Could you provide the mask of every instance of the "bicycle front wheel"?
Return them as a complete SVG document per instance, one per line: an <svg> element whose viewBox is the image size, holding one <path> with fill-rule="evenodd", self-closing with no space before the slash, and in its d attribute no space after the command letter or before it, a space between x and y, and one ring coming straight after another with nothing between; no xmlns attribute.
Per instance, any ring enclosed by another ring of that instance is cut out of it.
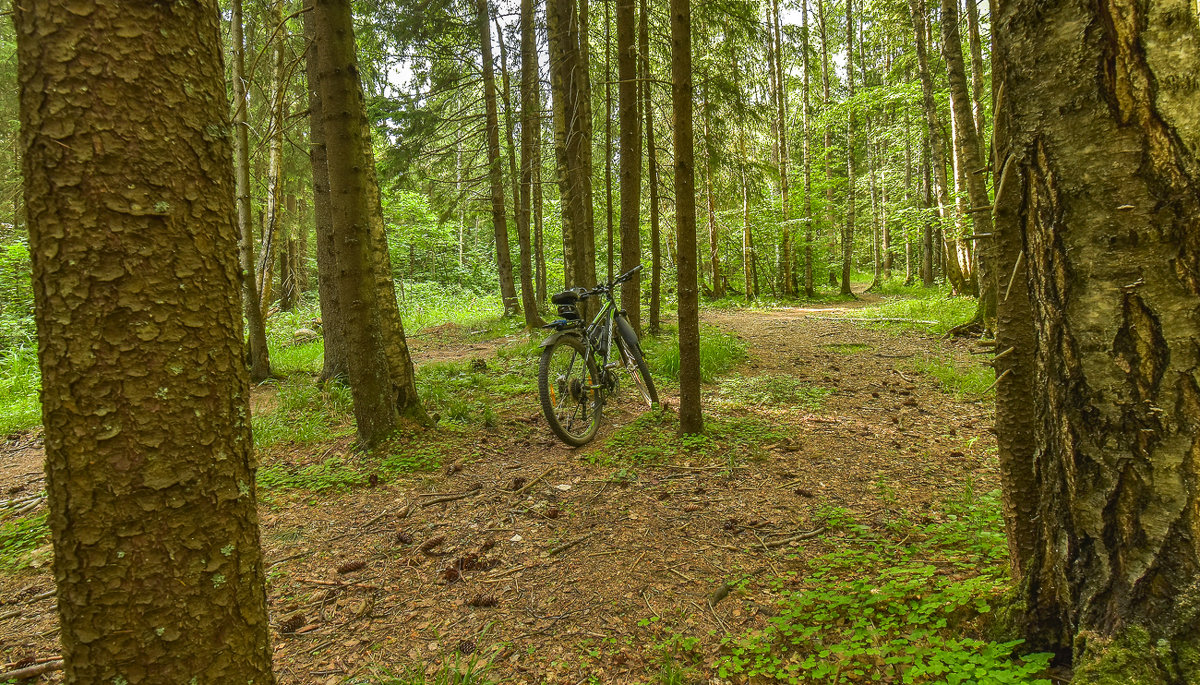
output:
<svg viewBox="0 0 1200 685"><path fill-rule="evenodd" d="M565 335L543 350L540 360L538 378L539 394L544 414L551 429L563 442L576 447L583 446L592 440L599 428L602 402L601 385L598 372L580 340L574 336Z"/></svg>

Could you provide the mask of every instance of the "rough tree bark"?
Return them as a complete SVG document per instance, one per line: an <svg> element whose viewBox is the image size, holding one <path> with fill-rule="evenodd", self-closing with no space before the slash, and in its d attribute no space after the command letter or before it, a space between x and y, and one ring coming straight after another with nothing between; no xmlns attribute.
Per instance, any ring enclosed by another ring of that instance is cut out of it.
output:
<svg viewBox="0 0 1200 685"><path fill-rule="evenodd" d="M234 110L233 120L234 132L233 138L236 200L243 301L248 332L250 381L258 384L271 376L268 347L265 336L265 325L258 290L255 263L250 190L247 109L249 105L245 72L242 0L231 0L231 51Z"/></svg>
<svg viewBox="0 0 1200 685"><path fill-rule="evenodd" d="M283 195L282 190L283 133L287 91L285 75L285 59L286 33L282 0L272 0L270 9L271 25L278 28L272 39L272 74L270 92L270 114L268 124L268 159L266 212L262 238L261 262L259 266L260 306L263 311L268 311L273 300L273 265L277 252L286 253L287 237L286 228L281 221ZM286 277L286 265L280 272L281 286Z"/></svg>
<svg viewBox="0 0 1200 685"><path fill-rule="evenodd" d="M313 188L313 210L317 247L318 297L322 321L323 354L322 381L348 378L348 363L337 277L338 269L336 261L337 250L333 227L322 104L320 95L318 49L313 12L304 12L303 17L303 29L307 44L306 71L309 92L310 144L310 160Z"/></svg>
<svg viewBox="0 0 1200 685"><path fill-rule="evenodd" d="M835 228L833 189L831 178L830 150L832 146L832 125L827 118L823 132L823 167L826 190L825 216L829 237L827 260L828 264L828 282L830 286L837 286L839 273L836 267L838 262L837 237L838 232ZM816 7L821 46L823 96L822 101L823 112L828 112L832 104L830 78L829 34L824 9L824 0L816 0Z"/></svg>
<svg viewBox="0 0 1200 685"><path fill-rule="evenodd" d="M486 119L486 145L488 161L492 219L495 242L499 285L505 316L517 315L519 308L512 270L511 251L509 243L503 185L503 174L499 141L499 121L493 61L492 41L487 0L476 0L477 26L481 46L483 83Z"/></svg>
<svg viewBox="0 0 1200 685"><path fill-rule="evenodd" d="M67 3L32 0L15 5L23 167L39 342L48 493L61 643L67 683L214 682L273 684L266 598L255 501L255 463L249 419L249 384L244 360L229 105L222 62L217 3Z"/></svg>
<svg viewBox="0 0 1200 685"><path fill-rule="evenodd" d="M699 331L695 200L695 181L692 114L693 94L691 47L691 16L689 0L670 0L672 59L672 97L675 126L673 133L675 153L675 174L678 308L680 359L680 431L684 434L696 434L703 430L701 403L699 359Z"/></svg>
<svg viewBox="0 0 1200 685"><path fill-rule="evenodd" d="M808 0L802 0L802 28L803 74L803 139L805 218L804 275L804 288L806 297L811 298L815 295L813 270L812 247L814 237L811 192L811 134L810 85L810 70L808 8Z"/></svg>
<svg viewBox="0 0 1200 685"><path fill-rule="evenodd" d="M1034 646L1074 657L1074 683L1186 683L1200 681L1200 589L1200 510L1197 506L1200 460L1200 386L1197 381L1200 291L1200 123L1195 103L1200 93L1200 42L1195 5L1185 0L1102 0L1098 2L1005 0L995 15L1000 186L997 192L997 227L1024 267L1016 275L1028 288L1033 321L1011 320L1002 304L1001 335L1022 348L1000 360L1001 418L1025 401L1034 408L1032 426L1015 426L1032 445L1032 475L1007 482L1007 498L1033 505L1031 550L1018 550L1026 634ZM1006 385L1026 382L1029 393L1019 400ZM1001 443L1003 461L1025 457Z"/></svg>
<svg viewBox="0 0 1200 685"><path fill-rule="evenodd" d="M789 223L789 195L788 170L789 154L787 136L787 71L783 68L782 37L779 0L772 0L773 9L771 26L775 57L775 74L777 89L775 105L776 107L780 182L782 227L780 233L780 287L783 295L796 295L795 277L792 266L792 250L791 229Z"/></svg>

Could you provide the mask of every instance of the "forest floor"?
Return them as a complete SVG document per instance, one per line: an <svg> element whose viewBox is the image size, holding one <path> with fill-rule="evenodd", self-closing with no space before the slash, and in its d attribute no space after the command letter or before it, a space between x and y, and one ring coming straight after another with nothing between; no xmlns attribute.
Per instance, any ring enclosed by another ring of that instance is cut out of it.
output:
<svg viewBox="0 0 1200 685"><path fill-rule="evenodd" d="M457 663L460 672L488 667L487 680L503 683L719 682L720 661L740 638L768 628L784 596L833 553L890 530L899 519L927 523L947 519L944 503L994 490L998 480L990 394L952 391L936 369L985 374L976 342L871 328L847 319L879 298L869 295L856 302L787 308L705 310L702 320L742 339L748 359L705 388L706 437L676 438L677 386L660 389L669 410L647 413L624 386L597 439L584 449L570 449L553 439L541 415L533 382L502 405L484 425L455 425L405 436L385 454L352 454L350 430L312 444L277 443L263 450L262 464L278 475L261 494L260 513L278 680L282 683L421 683ZM47 546L32 552L34 567L0 571L0 665L57 655L57 629ZM411 336L416 363L463 361L484 377L514 364L536 367L532 345L503 338L480 342L471 332L447 325ZM0 448L0 498L21 499L43 490L41 442L36 433L11 437ZM972 575L954 564L932 562L949 583ZM524 350L515 358L502 356L506 345Z"/></svg>

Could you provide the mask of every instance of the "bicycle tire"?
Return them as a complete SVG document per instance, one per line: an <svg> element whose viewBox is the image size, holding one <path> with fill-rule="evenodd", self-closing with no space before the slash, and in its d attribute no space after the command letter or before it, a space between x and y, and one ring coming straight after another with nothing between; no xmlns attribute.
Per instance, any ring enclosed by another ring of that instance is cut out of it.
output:
<svg viewBox="0 0 1200 685"><path fill-rule="evenodd" d="M599 376L593 360L589 358L582 342L573 335L564 335L544 349L539 362L538 387L543 413L552 432L566 444L576 447L586 445L595 437L601 421L602 403ZM572 353L566 377L556 374L553 368L556 356L566 353L564 348L569 348ZM576 371L573 364L582 360L585 365ZM576 421L583 422L576 428ZM563 413L570 409L570 414ZM583 378L584 370L587 378ZM582 410L582 416L577 415Z"/></svg>
<svg viewBox="0 0 1200 685"><path fill-rule="evenodd" d="M643 398L651 408L660 403L656 388L640 347L636 342L632 343L625 339L626 335L622 327L618 327L622 334L621 338L617 340L627 370L632 378L634 387L639 391Z"/></svg>

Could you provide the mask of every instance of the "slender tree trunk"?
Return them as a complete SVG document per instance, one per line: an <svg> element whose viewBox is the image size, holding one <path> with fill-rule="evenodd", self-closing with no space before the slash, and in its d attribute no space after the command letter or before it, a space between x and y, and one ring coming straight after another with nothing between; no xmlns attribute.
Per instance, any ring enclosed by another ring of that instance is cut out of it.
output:
<svg viewBox="0 0 1200 685"><path fill-rule="evenodd" d="M840 291L842 295L852 295L850 280L854 247L855 211L855 190L856 180L854 163L855 151L855 137L856 113L852 104L848 107L847 124L847 193L846 218L842 241L842 269ZM847 40L847 77L848 101L852 103L854 99L854 20L852 14L853 0L846 0Z"/></svg>
<svg viewBox="0 0 1200 685"><path fill-rule="evenodd" d="M294 270L299 298L310 289L310 270L308 265L310 224L308 214L308 205L304 198L300 197L296 199L298 205L296 239L296 262Z"/></svg>
<svg viewBox="0 0 1200 685"><path fill-rule="evenodd" d="M287 87L284 71L285 67L286 30L283 26L283 0L271 0L271 23L281 27L273 42L272 52L273 58L270 112L268 134L268 157L266 219L263 234L262 262L260 266L261 309L267 312L273 299L273 263L280 244L284 245L282 252L286 253L287 237L286 229L281 220L283 194L282 188L283 138L284 119L287 107L286 101ZM281 285L287 274L280 272Z"/></svg>
<svg viewBox="0 0 1200 685"><path fill-rule="evenodd" d="M536 117L532 128L533 142L533 162L532 213L535 262L536 299L539 304L547 301L547 273L544 240L544 220L542 174L543 163L542 156L542 142L543 138L542 123L544 112L541 96L541 86L537 63L534 61L535 81L531 106ZM535 61L537 56L535 51Z"/></svg>
<svg viewBox="0 0 1200 685"><path fill-rule="evenodd" d="M928 288L934 286L934 262L935 258L934 247L934 228L938 212L934 211L935 200L933 190L929 134L927 129L922 137L921 156L922 190L923 207L931 212L923 223L922 232L922 255L921 274L923 286Z"/></svg>
<svg viewBox="0 0 1200 685"><path fill-rule="evenodd" d="M16 36L24 189L32 259L46 461L46 486L54 554L53 568L66 683L160 682L273 683L269 624L255 498L255 472L242 325L232 150L222 127L230 116L222 59L218 3L92 3L85 13L63 2L28 0L12 6Z"/></svg>
<svg viewBox="0 0 1200 685"><path fill-rule="evenodd" d="M659 183L653 109L650 81L652 76L649 55L649 12L646 0L640 0L640 15L639 38L643 78L642 91L646 133L647 168L649 192L649 206L651 237L651 260L650 331L651 335L659 335L661 326L660 314L661 302L661 266L659 200Z"/></svg>
<svg viewBox="0 0 1200 685"><path fill-rule="evenodd" d="M720 242L719 227L717 220L713 181L714 169L710 122L709 79L706 59L704 78L704 105L702 110L703 134L705 149L705 187L707 210L709 246L709 259L713 282L712 297L719 299L725 295L724 280L721 266L719 246Z"/></svg>
<svg viewBox="0 0 1200 685"><path fill-rule="evenodd" d="M831 181L832 167L830 161L830 150L832 146L832 126L826 114L826 121L823 132L823 168L825 180L826 220L829 236L827 260L828 264L828 284L835 287L839 284L838 278L837 231L835 227L833 187ZM827 113L832 105L830 79L829 35L824 9L824 0L816 0L817 17L821 41L822 81L823 92L822 103L823 112Z"/></svg>
<svg viewBox="0 0 1200 685"><path fill-rule="evenodd" d="M484 96L486 117L486 143L488 160L492 218L497 261L498 278L505 316L515 315L520 311L513 276L503 186L503 175L499 139L499 121L493 61L492 40L488 18L489 14L487 0L477 0L476 5L478 27L481 45Z"/></svg>
<svg viewBox="0 0 1200 685"><path fill-rule="evenodd" d="M1195 5L1181 1L1041 4L1024 0L1005 0L996 12L998 132L1003 133L996 221L1007 253L1019 245L1032 317L1010 329L1008 305L1001 305L1001 334L1024 348L997 360L1002 393L1014 401L998 403L998 414L1033 407L1033 429L1016 437L1029 441L1032 475L1024 467L1007 484L1007 499L1034 507L1036 515L1016 523L1033 525L1032 553L1018 560L1027 637L1034 646L1072 654L1075 682L1184 684L1200 681L1195 580L1200 571L1197 450L1200 444L1199 323L1192 314L1200 305L1200 130L1196 117L1200 64ZM1001 464L1024 458L1026 450L1002 447ZM1027 395L1017 398L1006 385L1025 382Z"/></svg>
<svg viewBox="0 0 1200 685"><path fill-rule="evenodd" d="M930 163L933 171L933 183L936 200L938 204L938 215L944 219L948 218L950 210L949 183L944 164L945 152L943 135L933 94L933 83L929 68L926 48L927 26L924 0L909 0L910 15L913 23L919 75L922 84L923 102L922 108L925 116L931 155ZM961 293L969 291L965 278L956 258L947 260L946 276L955 290ZM956 250L950 241L945 241L946 257Z"/></svg>
<svg viewBox="0 0 1200 685"><path fill-rule="evenodd" d="M294 268L297 260L296 236L294 231L296 219L294 195L289 193L283 195L277 222L281 228L279 232L280 279L280 290L279 295L280 311L289 312L294 310L297 296Z"/></svg>
<svg viewBox="0 0 1200 685"><path fill-rule="evenodd" d="M641 264L640 200L641 196L641 136L638 106L638 47L636 39L637 17L636 0L617 0L616 8L619 97L618 109L620 125L620 201L621 273L626 272ZM622 307L626 310L629 323L641 335L641 274L636 275L622 286Z"/></svg>
<svg viewBox="0 0 1200 685"><path fill-rule="evenodd" d="M690 0L671 0L672 82L672 96L675 125L674 130L677 255L677 272L680 361L680 431L684 434L697 434L703 430L700 385L696 231L692 109L693 97L691 46L691 21Z"/></svg>
<svg viewBox="0 0 1200 685"><path fill-rule="evenodd" d="M747 301L753 301L757 295L757 279L755 271L754 245L750 212L748 166L746 121L742 118L738 125L738 137L740 166L740 175L743 205L742 253L743 257L743 276L745 284L745 296ZM731 49L732 65L735 82L735 92L742 97L746 97L741 88L741 71L736 50Z"/></svg>
<svg viewBox="0 0 1200 685"><path fill-rule="evenodd" d="M606 279L611 281L614 277L614 252L613 191L612 170L613 146L612 121L613 99L612 95L611 42L611 18L610 7L613 0L604 2L605 12L604 34L605 40L604 77L605 91L605 156L606 230L607 252L606 256L607 274Z"/></svg>
<svg viewBox="0 0 1200 685"><path fill-rule="evenodd" d="M525 326L533 331L545 324L538 313L538 302L534 288L534 258L531 242L531 205L533 185L534 139L539 114L536 110L536 90L538 86L538 62L532 0L521 0L521 80L520 84L522 108L521 139L521 165L519 179L516 171L515 155L513 151L514 211L518 238L519 260L519 277ZM509 81L505 47L501 39L501 61L504 72L505 96L509 139L512 140L512 105L509 96ZM502 37L502 32L497 24L497 33Z"/></svg>
<svg viewBox="0 0 1200 685"><path fill-rule="evenodd" d="M304 12L303 17L305 38L308 45L306 55L306 67L309 92L310 140L310 163L312 172L314 221L317 246L318 295L322 321L323 355L322 381L348 378L348 363L342 312L338 283L337 244L333 226L324 125L324 115L320 91L318 49L313 12Z"/></svg>
<svg viewBox="0 0 1200 685"><path fill-rule="evenodd" d="M987 125L986 106L983 98L984 94L985 65L982 54L979 12L976 0L963 0L967 9L969 44L971 55L972 97L975 129L977 133L980 148L979 157L987 166L989 162L986 123ZM986 183L987 169L982 172Z"/></svg>
<svg viewBox="0 0 1200 685"><path fill-rule="evenodd" d="M972 280L978 283L977 292L980 296L979 316L986 330L992 330L995 317L995 283L985 276L987 259L986 248L992 244L990 236L992 232L991 207L984 172L985 161L980 153L981 145L972 114L958 26L958 0L942 0L942 14L943 52L947 63L951 102L955 124L955 147L958 152L960 175L965 182L970 206L968 210L979 263L985 266L983 274L972 271Z"/></svg>
<svg viewBox="0 0 1200 685"><path fill-rule="evenodd" d="M235 186L243 301L244 305L249 346L250 381L257 384L271 376L268 348L265 335L265 325L259 295L254 257L254 242L250 201L249 156L247 110L249 105L244 61L243 14L242 0L231 0L231 29L234 108L233 124L234 128L233 144L234 150Z"/></svg>
<svg viewBox="0 0 1200 685"><path fill-rule="evenodd" d="M802 25L803 75L803 139L805 218L804 277L805 297L812 298L815 294L813 270L812 246L814 238L811 193L811 132L810 87L810 57L808 13L808 0L802 0Z"/></svg>
<svg viewBox="0 0 1200 685"><path fill-rule="evenodd" d="M789 152L787 136L787 72L783 65L784 61L779 0L772 0L773 10L773 38L776 57L775 61L776 77L778 89L776 101L777 115L781 207L782 227L780 233L780 257L781 261L780 280L781 291L786 296L796 295L797 289L792 264L792 233L789 222L790 209L788 172Z"/></svg>

